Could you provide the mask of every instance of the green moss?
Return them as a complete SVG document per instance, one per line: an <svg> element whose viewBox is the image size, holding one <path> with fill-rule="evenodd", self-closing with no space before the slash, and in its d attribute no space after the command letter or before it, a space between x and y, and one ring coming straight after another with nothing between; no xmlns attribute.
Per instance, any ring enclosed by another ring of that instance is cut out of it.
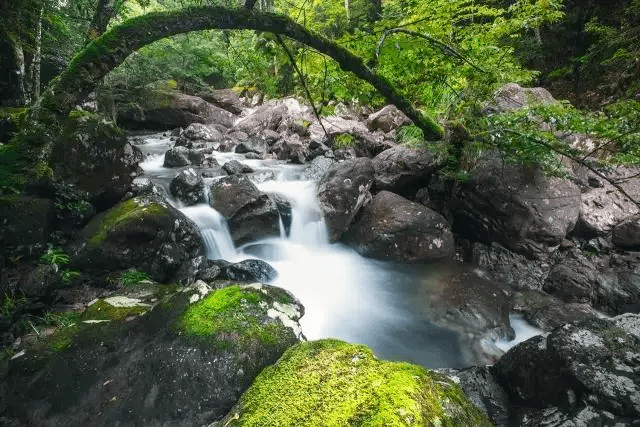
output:
<svg viewBox="0 0 640 427"><path fill-rule="evenodd" d="M265 345L276 345L287 329L280 324L268 318L267 310L274 301L280 304L290 304L293 300L285 291L277 292L276 288L270 287L268 293L256 288L249 286L232 285L214 292L188 308L179 321L179 328L193 336L208 337L217 348L227 348L235 345L248 346L252 343L259 342Z"/></svg>
<svg viewBox="0 0 640 427"><path fill-rule="evenodd" d="M110 210L100 219L98 224L93 224L94 230L88 240L89 245L98 245L104 241L111 232L127 224L138 221L144 221L144 218L153 215L164 215L166 212L165 208L154 202L139 198L134 198L121 203Z"/></svg>
<svg viewBox="0 0 640 427"><path fill-rule="evenodd" d="M29 108L13 107L4 107L0 109L0 120L9 119L17 128L21 128L28 118Z"/></svg>
<svg viewBox="0 0 640 427"><path fill-rule="evenodd" d="M276 364L265 368L243 396L238 404L220 424L226 427L237 426L478 426L492 425L485 415L470 403L460 388L448 378L413 364L377 360L366 346L349 344L341 341L328 339L314 342L303 342L289 349Z"/></svg>
<svg viewBox="0 0 640 427"><path fill-rule="evenodd" d="M301 119L295 119L293 123L299 126L304 129L307 129L311 124L311 122L307 120Z"/></svg>
<svg viewBox="0 0 640 427"><path fill-rule="evenodd" d="M138 316L149 310L149 306L133 303L130 305L125 306L117 305L119 306L113 305L106 300L100 299L88 307L81 317L81 321L104 320L122 320L132 316Z"/></svg>
<svg viewBox="0 0 640 427"><path fill-rule="evenodd" d="M343 133L335 136L333 142L333 149L342 149L352 147L357 144L357 138L352 135L347 133Z"/></svg>

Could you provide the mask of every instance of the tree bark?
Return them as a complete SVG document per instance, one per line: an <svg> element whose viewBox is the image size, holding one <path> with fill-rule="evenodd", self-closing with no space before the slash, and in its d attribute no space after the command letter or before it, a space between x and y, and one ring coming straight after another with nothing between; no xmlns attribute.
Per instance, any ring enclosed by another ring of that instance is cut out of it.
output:
<svg viewBox="0 0 640 427"><path fill-rule="evenodd" d="M87 43L100 37L106 30L109 23L116 13L116 2L119 0L99 0L94 15L87 32Z"/></svg>
<svg viewBox="0 0 640 427"><path fill-rule="evenodd" d="M344 48L324 37L311 31L288 18L280 15L256 12L244 9L230 9L214 6L188 8L178 11L149 13L129 20L111 29L90 44L73 58L66 70L49 84L33 111L35 119L50 124L61 124L74 106L90 93L106 74L122 63L130 54L144 46L165 37L188 32L207 29L250 29L284 35L307 45L312 48L333 58L343 70L351 72L360 78L368 82L382 94L389 103L393 104L406 114L415 124L423 130L425 138L429 140L440 140L443 136L443 129L432 120L414 109L409 101L397 92L390 82L367 67L363 60Z"/></svg>

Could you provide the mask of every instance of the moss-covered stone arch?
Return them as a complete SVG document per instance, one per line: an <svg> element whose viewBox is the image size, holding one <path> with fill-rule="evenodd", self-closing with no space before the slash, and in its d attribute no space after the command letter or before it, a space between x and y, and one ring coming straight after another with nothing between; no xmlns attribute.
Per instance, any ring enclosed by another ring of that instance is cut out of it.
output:
<svg viewBox="0 0 640 427"><path fill-rule="evenodd" d="M118 66L131 54L142 47L153 42L172 35L207 29L250 29L284 35L305 44L337 61L343 70L351 72L372 85L391 103L400 109L418 126L424 131L425 138L432 140L442 139L443 131L439 125L415 110L407 99L400 95L387 79L371 70L362 59L330 40L294 22L285 16L242 9L231 9L213 6L187 8L176 11L153 12L134 18L114 27L92 42L72 59L66 70L49 84L34 110L34 119L49 124L61 123L75 105L85 98L105 75Z"/></svg>

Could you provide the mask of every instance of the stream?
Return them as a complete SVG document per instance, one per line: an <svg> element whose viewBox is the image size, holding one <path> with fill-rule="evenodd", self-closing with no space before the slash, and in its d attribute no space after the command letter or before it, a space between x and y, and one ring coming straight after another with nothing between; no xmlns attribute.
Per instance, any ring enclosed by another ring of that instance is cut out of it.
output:
<svg viewBox="0 0 640 427"><path fill-rule="evenodd" d="M163 168L164 152L173 146L172 140L162 134L138 136L136 145L146 157L140 165L146 177L165 190L167 199L198 225L205 241L208 258L235 262L250 258L265 260L276 269L280 275L270 284L289 290L302 302L306 311L300 323L308 340L331 337L369 346L378 357L391 360L404 360L432 368L461 368L477 363L459 332L433 324L425 299L439 287L441 293L446 281L442 279L454 269L464 268L458 264L418 265L374 260L360 256L356 251L340 243L329 244L326 229L315 198L315 183L304 179L304 165L293 165L275 160L247 160L243 154L212 152L219 164L235 159L253 168L255 172L247 175L261 191L281 194L292 202L292 223L288 237L281 224L280 237L255 241L235 248L224 217L206 203L184 207L170 197L168 189L171 180L181 168ZM511 323L516 333L516 340L483 343L503 351L538 332L517 316L510 316ZM204 178L207 185L217 178Z"/></svg>

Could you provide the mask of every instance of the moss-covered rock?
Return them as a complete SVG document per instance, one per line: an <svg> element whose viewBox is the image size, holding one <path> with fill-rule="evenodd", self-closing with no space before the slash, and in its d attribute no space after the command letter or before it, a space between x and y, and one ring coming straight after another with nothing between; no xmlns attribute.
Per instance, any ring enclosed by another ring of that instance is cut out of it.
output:
<svg viewBox="0 0 640 427"><path fill-rule="evenodd" d="M56 178L76 186L78 190L89 192L93 195L99 210L110 207L128 191L133 180L138 172L138 163L141 158L140 152L128 143L122 131L113 123L96 114L75 110L70 113L59 138L54 145L50 161L50 165Z"/></svg>
<svg viewBox="0 0 640 427"><path fill-rule="evenodd" d="M491 424L486 416L468 400L462 391L453 381L442 375L412 364L377 360L367 347L328 339L301 343L288 350L276 364L265 369L225 419L214 425L227 427L236 426L403 426L487 426Z"/></svg>
<svg viewBox="0 0 640 427"><path fill-rule="evenodd" d="M0 411L3 425L36 425L45 427L75 425L167 425L182 427L206 425L223 417L264 367L274 362L291 346L297 342L298 319L303 309L287 291L264 285L231 286L214 291L203 281L181 288L157 285L155 293L133 299L133 293L98 300L75 318L71 324L57 330L47 338L39 337L37 343L0 360Z"/></svg>
<svg viewBox="0 0 640 427"><path fill-rule="evenodd" d="M196 225L187 218L179 211L160 199L149 196L140 196L120 203L105 213L94 218L82 231L87 243L79 252L75 262L75 267L96 272L100 272L137 268L146 272L157 282L171 282L183 263L202 254L204 244Z"/></svg>

